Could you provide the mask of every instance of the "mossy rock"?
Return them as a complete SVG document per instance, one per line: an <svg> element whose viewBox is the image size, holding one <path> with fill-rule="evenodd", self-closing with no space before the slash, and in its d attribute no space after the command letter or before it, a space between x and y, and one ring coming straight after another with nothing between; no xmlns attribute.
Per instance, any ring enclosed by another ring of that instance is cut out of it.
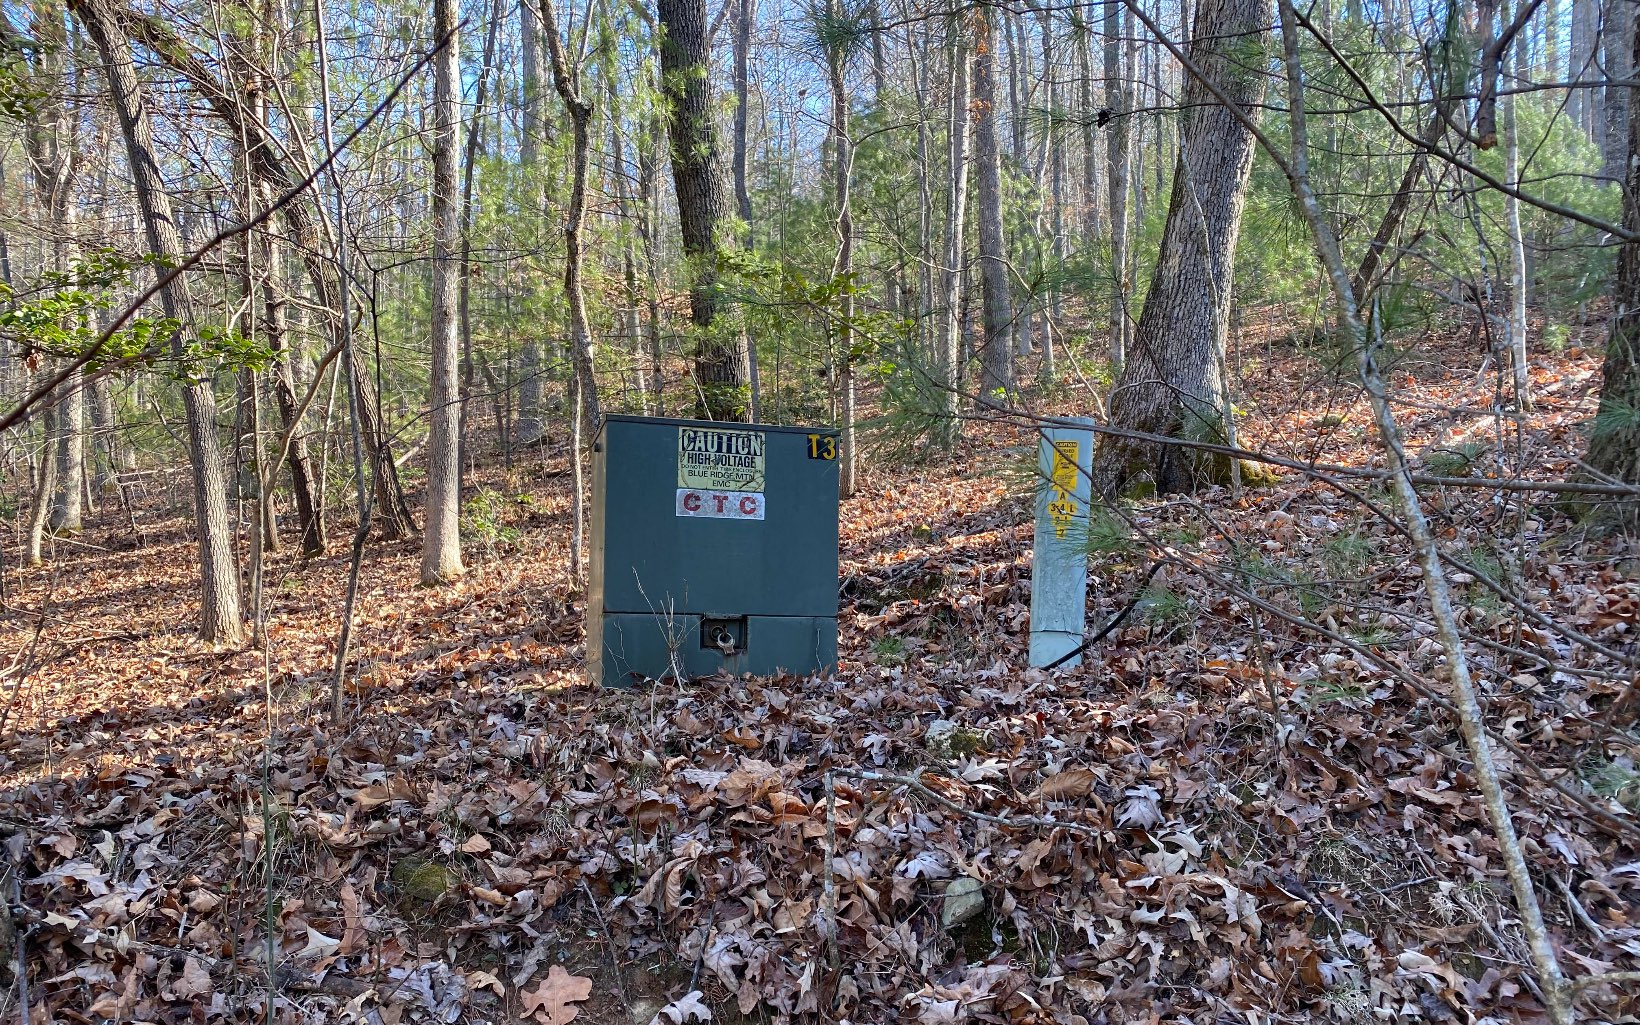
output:
<svg viewBox="0 0 1640 1025"><path fill-rule="evenodd" d="M426 904L432 904L458 885L460 880L456 873L441 864L420 858L411 857L403 859L394 864L389 875L408 898Z"/></svg>

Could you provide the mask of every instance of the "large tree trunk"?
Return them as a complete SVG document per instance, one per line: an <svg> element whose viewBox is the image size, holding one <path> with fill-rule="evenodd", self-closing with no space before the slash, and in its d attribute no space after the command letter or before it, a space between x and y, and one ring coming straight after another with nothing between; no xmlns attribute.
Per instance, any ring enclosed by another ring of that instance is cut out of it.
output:
<svg viewBox="0 0 1640 1025"><path fill-rule="evenodd" d="M191 363L183 333L195 330L193 303L184 281L178 278L160 292L162 310L180 326L173 336L173 355L178 361L177 371L193 379L182 385L191 460L201 582L201 634L208 642L237 643L244 637L237 569L232 556L222 453L215 426L216 403L208 373ZM135 192L150 250L167 263L180 263L185 257L166 187L157 164L146 100L139 83L129 44L117 24L106 0L75 0L74 9L93 41L102 60L124 139Z"/></svg>
<svg viewBox="0 0 1640 1025"><path fill-rule="evenodd" d="M1603 381L1599 407L1594 421L1586 463L1599 474L1628 484L1640 484L1640 242L1628 241L1621 244L1613 302L1614 313L1603 368ZM1629 123L1622 223L1627 231L1640 234L1640 117ZM1615 506L1618 521L1626 531L1640 530L1640 501L1630 498ZM1633 62L1640 66L1640 45L1636 45ZM1640 34L1630 41L1640 44Z"/></svg>
<svg viewBox="0 0 1640 1025"><path fill-rule="evenodd" d="M671 158L684 254L691 270L691 320L695 330L695 366L698 412L707 419L744 421L749 411L750 364L739 332L715 326L718 314L717 265L721 226L726 200L711 92L710 47L705 0L657 0L658 18L664 34L660 44L662 89L669 115Z"/></svg>
<svg viewBox="0 0 1640 1025"><path fill-rule="evenodd" d="M993 15L989 7L979 8L972 16L974 31L974 94L973 111L977 181L979 251L982 275L983 371L982 396L985 401L1002 403L1013 390L1014 322L1009 263L1003 222L1000 148L997 130L996 62L995 53L997 42Z"/></svg>
<svg viewBox="0 0 1640 1025"><path fill-rule="evenodd" d="M421 580L426 585L458 579L464 572L459 531L460 497L459 311L458 307L460 214L457 175L457 154L460 147L460 74L456 0L434 0L434 38L445 42L434 58L433 158L432 187L433 249L431 295L431 369L429 392L428 476L425 503L426 526L421 559Z"/></svg>
<svg viewBox="0 0 1640 1025"><path fill-rule="evenodd" d="M963 289L966 252L964 230L968 181L969 91L971 54L962 32L960 16L953 16L949 28L952 38L950 53L951 73L946 235L943 257L942 309L938 359L939 384L943 390L943 415L940 425L939 438L944 448L953 448L961 435L961 394L963 355Z"/></svg>
<svg viewBox="0 0 1640 1025"><path fill-rule="evenodd" d="M1604 47L1604 72L1609 81L1623 84L1609 84L1605 87L1603 109L1604 117L1602 147L1604 159L1604 177L1614 181L1622 181L1626 178L1624 161L1628 151L1629 128L1632 86L1626 84L1635 65L1634 44L1636 22L1633 0L1608 0L1605 4L1602 40Z"/></svg>
<svg viewBox="0 0 1640 1025"><path fill-rule="evenodd" d="M1222 442L1228 437L1223 419L1225 338L1232 295L1232 268L1254 149L1253 134L1192 75L1184 88L1182 139L1158 261L1130 352L1111 400L1111 421L1117 427L1194 440ZM1271 21L1270 0L1206 0L1198 7L1189 55L1195 65L1225 96L1245 110L1256 112L1264 94L1263 46ZM1120 492L1134 476L1147 472L1160 492L1192 490L1205 464L1179 446L1139 443L1111 437L1100 448L1094 482L1106 496Z"/></svg>

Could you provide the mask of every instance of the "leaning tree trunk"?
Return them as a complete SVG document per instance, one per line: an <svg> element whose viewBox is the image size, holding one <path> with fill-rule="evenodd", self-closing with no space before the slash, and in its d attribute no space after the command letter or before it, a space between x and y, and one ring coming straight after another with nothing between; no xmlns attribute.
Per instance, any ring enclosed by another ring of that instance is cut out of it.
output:
<svg viewBox="0 0 1640 1025"><path fill-rule="evenodd" d="M712 420L744 420L748 412L750 366L738 333L715 324L718 315L717 270L720 225L727 205L715 124L710 71L710 45L705 0L658 0L657 7L663 38L660 45L662 90L669 115L669 139L683 250L691 271L691 320L696 332L694 361L700 414Z"/></svg>
<svg viewBox="0 0 1640 1025"><path fill-rule="evenodd" d="M1603 386L1585 463L1597 473L1625 483L1640 484L1640 242L1630 240L1621 244L1613 300L1614 313L1603 368ZM1629 120L1622 227L1640 237L1640 117ZM1617 521L1629 532L1640 528L1640 500L1628 499L1615 506ZM1640 67L1640 45L1635 45L1634 63ZM1633 41L1640 44L1640 34Z"/></svg>
<svg viewBox="0 0 1640 1025"><path fill-rule="evenodd" d="M1001 158L997 126L995 28L990 8L980 8L974 15L974 91L973 114L977 170L978 229L982 279L983 368L982 401L1004 403L1013 389L1014 319L1002 209Z"/></svg>
<svg viewBox="0 0 1640 1025"><path fill-rule="evenodd" d="M178 373L184 377L183 392L192 474L201 581L201 634L208 642L237 643L244 637L237 569L232 556L223 457L215 426L216 404L208 370L193 363L183 334L195 328L192 298L183 280L177 279L160 291L161 308L179 327L171 339ZM117 25L106 0L75 0L73 10L83 23L105 68L113 104L123 133L134 190L150 250L165 263L179 264L185 257L166 186L158 167L145 97L139 83L129 43Z"/></svg>
<svg viewBox="0 0 1640 1025"><path fill-rule="evenodd" d="M460 79L456 0L434 0L434 37L444 43L434 59L433 162L431 206L433 223L431 374L429 384L428 482L425 503L426 526L421 559L421 579L424 584L449 582L464 573L459 530L460 502L460 438L458 297L460 217L457 176L457 153L460 147L459 97Z"/></svg>
<svg viewBox="0 0 1640 1025"><path fill-rule="evenodd" d="M1223 419L1225 337L1230 309L1233 262L1254 150L1253 134L1193 75L1184 88L1180 149L1158 261L1130 352L1112 396L1110 415L1113 426L1183 439L1223 443L1228 435ZM1189 54L1198 71L1242 110L1257 110L1264 96L1264 40L1271 24L1270 0L1206 0L1198 6ZM1100 448L1094 482L1106 496L1119 492L1137 475L1148 474L1161 493L1192 490L1209 464L1179 446L1137 442L1109 436Z"/></svg>

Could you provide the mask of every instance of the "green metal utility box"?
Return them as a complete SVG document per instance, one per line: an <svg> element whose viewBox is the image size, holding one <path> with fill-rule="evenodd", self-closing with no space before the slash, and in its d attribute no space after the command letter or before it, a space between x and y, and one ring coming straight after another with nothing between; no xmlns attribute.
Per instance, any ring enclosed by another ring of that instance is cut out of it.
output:
<svg viewBox="0 0 1640 1025"><path fill-rule="evenodd" d="M590 681L618 687L669 677L691 678L719 672L769 674L783 671L804 674L835 666L837 646L839 442L835 430L614 415L605 418L593 445L587 645Z"/></svg>

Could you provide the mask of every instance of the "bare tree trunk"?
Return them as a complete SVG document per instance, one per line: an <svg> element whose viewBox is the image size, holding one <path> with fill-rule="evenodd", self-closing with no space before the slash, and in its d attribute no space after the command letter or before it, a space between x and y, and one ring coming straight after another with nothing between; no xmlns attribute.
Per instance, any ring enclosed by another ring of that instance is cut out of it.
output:
<svg viewBox="0 0 1640 1025"><path fill-rule="evenodd" d="M1135 431L1219 442L1225 438L1223 381L1224 345L1232 294L1232 268L1253 154L1253 134L1232 114L1217 104L1208 88L1193 76L1185 86L1181 147L1156 268L1127 361L1111 398L1111 422ZM1189 57L1223 94L1244 109L1256 110L1263 99L1264 76L1251 70L1263 60L1263 44L1271 22L1269 0L1205 0L1198 8ZM1120 492L1135 475L1148 472L1160 492L1193 490L1202 467L1176 446L1142 444L1107 436L1099 449L1094 483L1106 496Z"/></svg>
<svg viewBox="0 0 1640 1025"><path fill-rule="evenodd" d="M111 387L106 377L98 377L91 381L89 410L93 426L94 450L100 449L102 456L97 461L94 485L100 491L118 487L118 474L128 468L129 450L120 443Z"/></svg>
<svg viewBox="0 0 1640 1025"><path fill-rule="evenodd" d="M28 77L26 85L33 97L26 107L23 135L38 202L56 236L51 247L51 268L61 275L70 272L79 254L76 232L78 207L74 193L77 176L78 111L70 109L67 99L77 91L66 69L71 47L63 5L50 0L37 6L28 26L37 44L26 49ZM84 386L82 376L77 374L58 388L48 457L55 462L54 487L50 495L49 526L55 532L77 532L82 527L84 471Z"/></svg>
<svg viewBox="0 0 1640 1025"><path fill-rule="evenodd" d="M1528 285L1525 242L1522 230L1520 200L1514 195L1505 196L1506 218L1510 247L1510 290L1511 308L1508 323L1508 343L1515 402L1520 410L1531 409L1532 402L1527 359L1527 291ZM1516 97L1512 94L1502 98L1506 138L1506 179L1513 188L1520 189L1520 149ZM1520 81L1524 63L1521 53L1525 38L1516 37L1512 57L1515 80ZM1505 19L1510 16L1507 2L1503 9Z"/></svg>
<svg viewBox="0 0 1640 1025"><path fill-rule="evenodd" d="M545 191L542 179L541 143L547 136L545 101L548 73L542 51L543 31L538 10L533 4L526 2L519 5L520 30L522 35L523 119L520 147L520 157L526 175L530 176L526 192L533 202L532 219L545 216ZM519 394L514 443L523 446L539 444L546 433L542 405L544 369L540 341L535 332L526 332L521 346L519 369Z"/></svg>
<svg viewBox="0 0 1640 1025"><path fill-rule="evenodd" d="M827 48L827 66L831 105L830 131L836 216L834 226L838 246L833 269L833 280L842 290L838 323L834 333L833 360L841 369L841 392L842 464L840 468L840 490L842 497L852 497L856 487L855 403L856 399L852 354L855 305L854 287L852 283L854 246L851 195L853 151L849 125L849 103L846 79L846 53L843 46L834 43ZM836 0L828 0L826 11L830 18L842 18L841 6Z"/></svg>
<svg viewBox="0 0 1640 1025"><path fill-rule="evenodd" d="M657 0L657 10L664 35L660 43L662 87L670 117L669 128L673 174L684 252L691 274L691 320L695 330L695 365L698 413L716 420L744 420L748 413L750 374L749 359L739 333L717 324L719 302L717 286L721 220L726 203L711 91L710 46L705 0Z"/></svg>
<svg viewBox="0 0 1640 1025"><path fill-rule="evenodd" d="M433 227L431 358L429 397L428 472L425 506L426 526L423 542L420 577L423 585L453 581L464 573L459 529L460 507L460 470L459 337L458 255L460 228L457 163L461 129L459 108L460 71L456 0L434 0L434 38L447 41L434 58L432 209Z"/></svg>
<svg viewBox="0 0 1640 1025"><path fill-rule="evenodd" d="M997 112L994 14L987 8L978 8L971 16L974 34L974 112L975 155L978 168L977 183L979 252L982 272L982 310L984 337L982 356L983 379L982 391L985 401L1004 403L1013 390L1014 321L1009 264L1002 217L1001 156L996 122Z"/></svg>
<svg viewBox="0 0 1640 1025"><path fill-rule="evenodd" d="M555 85L570 117L572 130L572 177L571 194L564 227L565 247L564 282L570 317L570 346L573 371L577 381L576 406L582 420L580 437L586 442L595 435L600 412L594 369L592 345L583 282L584 267L582 230L587 202L587 184L591 145L590 128L595 107L584 96L580 82L580 68L571 68L560 38L556 16L550 0L541 0L541 19L551 61Z"/></svg>
<svg viewBox="0 0 1640 1025"><path fill-rule="evenodd" d="M54 410L48 409L45 418L45 436L48 443L43 447L37 460L35 490L27 532L25 563L34 568L43 564L43 545L50 502L56 476L56 462L48 441L54 434L53 423L56 415Z"/></svg>
<svg viewBox="0 0 1640 1025"><path fill-rule="evenodd" d="M750 34L755 12L755 0L736 0L736 18L734 46L734 88L736 101L732 161L737 208L744 227L742 243L748 250L753 244L753 224L752 207L747 184L747 134L749 111L749 67ZM755 337L748 332L743 319L740 328L740 345L744 349L748 374L749 419L754 422L760 420L761 386Z"/></svg>
<svg viewBox="0 0 1640 1025"><path fill-rule="evenodd" d="M1096 109L1092 57L1095 35L1092 21L1083 17L1078 23L1081 27L1081 38L1075 42L1078 63L1081 113L1080 119L1082 150L1082 232L1084 246L1104 235L1107 229L1104 202L1099 185L1099 167L1101 159L1096 130L1099 119Z"/></svg>
<svg viewBox="0 0 1640 1025"><path fill-rule="evenodd" d="M1613 291L1613 315L1605 354L1600 404L1593 423L1586 463L1599 474L1625 483L1640 484L1640 242L1626 241L1619 248L1617 278ZM1623 228L1640 234L1640 119L1630 120L1623 198ZM1640 530L1640 501L1629 499L1613 505L1614 519L1626 531ZM1634 62L1640 65L1640 34L1630 41L1635 44Z"/></svg>
<svg viewBox="0 0 1640 1025"><path fill-rule="evenodd" d="M963 358L963 288L966 253L964 230L968 181L968 150L970 99L969 88L970 50L963 36L960 16L952 16L948 29L951 35L950 60L951 72L947 215L946 237L943 256L942 313L941 335L939 341L939 384L943 391L943 415L940 425L940 443L947 449L953 448L961 435L961 386Z"/></svg>
<svg viewBox="0 0 1640 1025"><path fill-rule="evenodd" d="M304 556L313 557L324 554L327 546L323 510L317 499L315 486L316 480L304 430L297 422L297 401L293 365L296 355L289 345L281 252L274 233L258 233L266 272L263 283L263 330L274 355L273 378L275 403L279 413L281 430L292 434L287 459L297 511L301 550Z"/></svg>
<svg viewBox="0 0 1640 1025"><path fill-rule="evenodd" d="M54 426L52 458L56 465L55 479L50 506L50 528L55 533L75 533L81 530L83 517L85 388L84 377L77 373L60 387Z"/></svg>
<svg viewBox="0 0 1640 1025"><path fill-rule="evenodd" d="M1104 15L1104 36L1103 57L1105 81L1105 113L1101 116L1108 116L1106 160L1111 241L1112 305L1109 341L1109 357L1118 370L1124 365L1131 335L1128 301L1131 285L1128 275L1127 231L1128 223L1127 207L1129 148L1129 119L1126 113L1131 104L1131 90L1124 80L1121 64L1121 0L1106 0Z"/></svg>
<svg viewBox="0 0 1640 1025"><path fill-rule="evenodd" d="M201 582L201 635L208 641L231 644L244 638L237 570L232 557L222 454L215 427L216 404L209 377L191 365L183 333L196 329L192 299L184 283L178 279L159 293L164 314L181 325L173 337L173 354L179 363L178 371L197 376L182 385L191 460ZM93 40L103 64L124 138L134 189L151 252L167 262L179 262L185 257L166 187L158 167L147 109L129 46L105 0L76 0L73 8Z"/></svg>
<svg viewBox="0 0 1640 1025"><path fill-rule="evenodd" d="M1605 0L1602 37L1605 75L1611 83L1627 82L1635 66L1634 43L1636 21L1633 0ZM1625 172L1632 87L1626 84L1609 84L1604 88L1602 153L1604 157L1604 177L1614 181L1625 181Z"/></svg>
<svg viewBox="0 0 1640 1025"><path fill-rule="evenodd" d="M1065 202L1064 191L1066 141L1061 131L1047 134L1050 187L1048 196L1051 207L1051 262L1056 274L1048 298L1042 345L1042 359L1039 374L1041 384L1046 387L1052 385L1057 378L1055 335L1062 322L1061 291L1058 281L1058 272L1065 260L1063 211ZM1038 10L1042 43L1042 57L1048 92L1046 105L1054 112L1056 129L1064 91L1055 72L1054 17L1051 8L1043 7Z"/></svg>
<svg viewBox="0 0 1640 1025"><path fill-rule="evenodd" d="M622 318L634 368L641 409L647 414L654 414L653 381L642 357L643 333L640 311L642 293L638 281L638 259L633 233L623 231L621 245L623 288ZM633 199L624 139L625 132L618 83L612 73L603 77L609 113L607 118L617 215L621 223L638 224L644 211Z"/></svg>
<svg viewBox="0 0 1640 1025"><path fill-rule="evenodd" d="M938 365L932 339L934 303L934 255L932 249L933 213L933 172L931 150L930 116L928 108L929 87L932 59L927 45L928 31L926 24L922 28L924 44L920 55L914 37L908 40L907 53L910 61L916 110L916 158L919 192L917 240L918 274L917 338L920 351L926 354L930 365Z"/></svg>

